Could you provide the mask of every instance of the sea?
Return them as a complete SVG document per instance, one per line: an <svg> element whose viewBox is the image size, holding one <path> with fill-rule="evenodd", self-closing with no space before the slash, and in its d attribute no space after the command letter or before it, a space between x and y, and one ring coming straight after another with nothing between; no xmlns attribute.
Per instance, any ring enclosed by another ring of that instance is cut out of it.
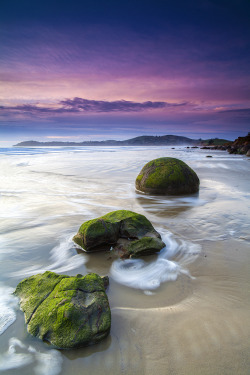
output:
<svg viewBox="0 0 250 375"><path fill-rule="evenodd" d="M250 371L250 205L250 159L244 155L230 155L226 151L206 150L184 146L127 147L59 147L23 148L13 147L0 149L0 372L7 375L111 375L247 375ZM58 350L27 333L23 314L13 293L18 283L23 279L47 270L68 275L85 274L95 272L102 276L108 275L110 282L107 292L111 309L112 319L110 335L98 344L75 350ZM145 215L161 235L166 245L157 255L133 260L114 259L108 251L90 254L80 250L71 240L83 222L121 208ZM160 157L173 157L183 160L196 172L200 180L200 189L198 194L178 197L146 195L135 190L135 179L145 163Z"/></svg>

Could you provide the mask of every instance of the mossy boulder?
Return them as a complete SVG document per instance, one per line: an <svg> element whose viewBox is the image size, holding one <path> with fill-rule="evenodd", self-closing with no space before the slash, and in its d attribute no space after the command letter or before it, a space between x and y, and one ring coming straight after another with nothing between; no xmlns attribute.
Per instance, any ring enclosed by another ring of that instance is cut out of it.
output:
<svg viewBox="0 0 250 375"><path fill-rule="evenodd" d="M78 232L73 239L75 243L82 247L85 251L90 252L98 250L103 250L110 249L111 246L115 246L119 241L121 239L125 239L131 245L133 241L143 239L147 237L160 239L161 237L159 233L154 228L148 219L143 215L127 210L116 210L96 219L90 220L82 224ZM154 249L151 245L151 253L159 251L159 243L158 242ZM146 255L150 252L145 248L145 252L141 248L140 255ZM166 245L161 241L164 246Z"/></svg>
<svg viewBox="0 0 250 375"><path fill-rule="evenodd" d="M50 343L57 348L62 349L67 349L85 346L97 343L109 334L111 322L111 316L109 304L105 289L107 282L107 277L103 278L96 274L92 273L85 276L80 275L74 276L59 275L48 271L42 274L38 274L25 279L18 284L14 293L20 298L20 306L24 313L28 331L32 335Z"/></svg>
<svg viewBox="0 0 250 375"><path fill-rule="evenodd" d="M199 179L196 173L185 163L179 159L167 157L156 159L151 161L144 166L137 177L135 185L137 190L150 194L171 195L179 195L192 194L198 192L199 188Z"/></svg>

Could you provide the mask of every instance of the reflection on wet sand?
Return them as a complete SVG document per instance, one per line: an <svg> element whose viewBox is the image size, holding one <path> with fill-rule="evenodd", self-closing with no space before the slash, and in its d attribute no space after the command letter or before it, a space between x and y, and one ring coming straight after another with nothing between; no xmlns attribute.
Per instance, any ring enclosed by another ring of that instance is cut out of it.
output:
<svg viewBox="0 0 250 375"><path fill-rule="evenodd" d="M136 197L137 202L142 206L145 211L149 213L157 216L166 217L172 217L177 216L182 213L196 206L202 205L207 203L200 199L199 198L199 193L195 194L191 196L183 196L179 197L173 196L174 197L155 196L147 195L137 192Z"/></svg>

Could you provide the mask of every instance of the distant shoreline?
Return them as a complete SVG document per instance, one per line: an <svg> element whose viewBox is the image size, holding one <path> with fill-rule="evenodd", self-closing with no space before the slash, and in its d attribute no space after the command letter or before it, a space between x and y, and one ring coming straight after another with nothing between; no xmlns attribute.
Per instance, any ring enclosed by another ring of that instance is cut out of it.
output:
<svg viewBox="0 0 250 375"><path fill-rule="evenodd" d="M59 142L55 141L49 142L43 142L33 141L33 140L21 142L12 147L61 147L59 146L68 147L72 147L95 146L163 146L190 145L196 146L203 145L208 143L209 145L209 140L196 139L192 139L187 137L171 135L166 135L162 136L141 136L129 139L122 141L111 140L97 141L69 142ZM216 137L217 144L227 143L231 141L218 139Z"/></svg>

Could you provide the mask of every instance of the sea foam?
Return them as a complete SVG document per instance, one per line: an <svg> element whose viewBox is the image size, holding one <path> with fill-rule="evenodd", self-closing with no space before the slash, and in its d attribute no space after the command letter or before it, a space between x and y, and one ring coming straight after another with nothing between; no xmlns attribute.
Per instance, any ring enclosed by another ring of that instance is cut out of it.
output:
<svg viewBox="0 0 250 375"><path fill-rule="evenodd" d="M16 314L15 310L17 309L18 301L17 297L13 296L14 289L10 287L4 286L1 283L0 288L0 335L4 333L9 326L15 322L16 318Z"/></svg>

